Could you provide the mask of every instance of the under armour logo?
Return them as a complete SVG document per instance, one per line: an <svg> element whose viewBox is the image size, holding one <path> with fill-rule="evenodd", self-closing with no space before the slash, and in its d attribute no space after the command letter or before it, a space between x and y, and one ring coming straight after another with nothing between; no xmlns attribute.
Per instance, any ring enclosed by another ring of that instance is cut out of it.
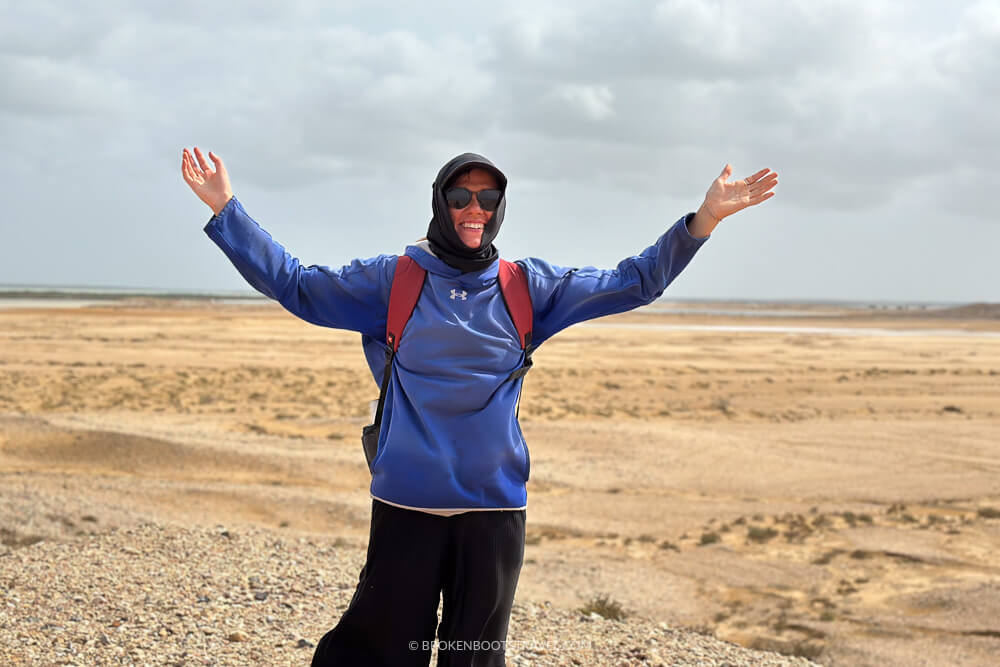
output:
<svg viewBox="0 0 1000 667"><path fill-rule="evenodd" d="M467 300L467 291L461 290L451 289L450 294L450 298L453 300Z"/></svg>

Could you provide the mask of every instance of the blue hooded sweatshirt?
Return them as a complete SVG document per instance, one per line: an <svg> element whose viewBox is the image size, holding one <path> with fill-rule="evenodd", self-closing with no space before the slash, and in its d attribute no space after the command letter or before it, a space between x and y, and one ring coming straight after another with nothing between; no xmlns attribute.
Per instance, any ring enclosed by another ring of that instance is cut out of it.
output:
<svg viewBox="0 0 1000 667"><path fill-rule="evenodd" d="M425 243L407 247L405 253L427 271L427 277L391 368L377 456L372 463L372 497L410 510L441 510L525 509L530 464L528 451L516 415L522 380L506 381L525 359L498 285L498 260L481 270L466 273L441 261ZM337 270L321 266L303 266L263 230L233 197L204 229L253 287L299 317L314 324L360 332L366 358L377 386L381 384L387 349L385 339L389 293L398 257L390 254L356 261ZM693 213L679 220L641 254L622 260L614 270L562 268L534 258L519 261L527 276L533 309L533 346L537 347L563 328L585 320L629 310L656 300L706 240L692 237L686 227Z"/></svg>

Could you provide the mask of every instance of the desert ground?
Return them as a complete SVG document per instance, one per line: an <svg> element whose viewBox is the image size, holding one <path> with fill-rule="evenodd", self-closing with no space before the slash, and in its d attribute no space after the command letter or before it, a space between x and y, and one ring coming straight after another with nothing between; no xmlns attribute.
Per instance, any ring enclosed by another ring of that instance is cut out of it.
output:
<svg viewBox="0 0 1000 667"><path fill-rule="evenodd" d="M570 329L542 345L524 385L520 419L531 453L526 554L518 591L519 608L573 613L601 597L651 627L686 628L746 647L806 657L825 665L995 665L1000 649L1000 316L990 305L940 310L813 306L660 304ZM102 541L124 536L160 541L168 561L171 549L203 536L256 536L271 542L347 551L346 571L333 578L338 604L300 612L311 619L291 641L315 642L348 600L363 559L371 501L359 434L378 391L364 363L359 335L307 325L271 304L128 298L87 304L8 302L0 313L0 566L17 558L18 572L0 576L0 640L9 647L23 640L11 619L45 605L37 584L65 562L100 570ZM648 655L607 663L596 653L574 664L656 664ZM137 664L155 659L141 653L124 655ZM146 602L165 592L147 589Z"/></svg>

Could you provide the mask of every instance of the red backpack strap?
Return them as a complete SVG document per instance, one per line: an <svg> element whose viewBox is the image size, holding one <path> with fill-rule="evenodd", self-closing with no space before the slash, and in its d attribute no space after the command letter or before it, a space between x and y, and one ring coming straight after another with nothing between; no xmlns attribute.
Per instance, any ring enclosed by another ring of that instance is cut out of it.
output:
<svg viewBox="0 0 1000 667"><path fill-rule="evenodd" d="M376 411L372 424L363 428L362 442L365 455L370 469L376 456L387 389L391 373L392 360L398 350L401 336L414 310L426 277L426 271L408 256L402 255L398 259L390 291L386 331L386 341L390 348L387 353Z"/></svg>
<svg viewBox="0 0 1000 667"><path fill-rule="evenodd" d="M520 347L525 350L530 346L533 322L533 309L526 275L520 265L501 259L499 263L499 270L498 277L502 295L518 334Z"/></svg>
<svg viewBox="0 0 1000 667"><path fill-rule="evenodd" d="M418 263L408 256L402 255L398 259L390 293L386 332L386 341L394 354L398 349L401 336L414 310L424 283L426 272Z"/></svg>

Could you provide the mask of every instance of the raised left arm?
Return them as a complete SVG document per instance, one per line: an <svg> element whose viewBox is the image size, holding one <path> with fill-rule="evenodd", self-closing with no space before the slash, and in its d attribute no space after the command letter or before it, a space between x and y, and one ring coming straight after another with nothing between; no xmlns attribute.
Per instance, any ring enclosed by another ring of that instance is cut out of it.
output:
<svg viewBox="0 0 1000 667"><path fill-rule="evenodd" d="M688 214L677 221L652 245L639 254L622 260L615 269L598 269L594 267L568 268L555 266L536 258L525 259L521 262L527 273L534 314L533 343L540 344L557 332L576 323L602 316L626 311L649 303L660 297L667 286L686 266L706 239L695 238L688 229L695 214Z"/></svg>
<svg viewBox="0 0 1000 667"><path fill-rule="evenodd" d="M553 266L541 260L529 259L522 262L528 276L534 311L534 342L539 344L560 330L579 322L606 315L623 312L651 302L661 296L664 290L686 266L722 219L745 208L758 204L774 196L773 189L777 183L777 173L764 169L740 181L728 183L733 168L727 164L718 178L712 183L699 210L680 219L651 246L637 256L626 258L614 270L602 270L591 267L572 269Z"/></svg>

